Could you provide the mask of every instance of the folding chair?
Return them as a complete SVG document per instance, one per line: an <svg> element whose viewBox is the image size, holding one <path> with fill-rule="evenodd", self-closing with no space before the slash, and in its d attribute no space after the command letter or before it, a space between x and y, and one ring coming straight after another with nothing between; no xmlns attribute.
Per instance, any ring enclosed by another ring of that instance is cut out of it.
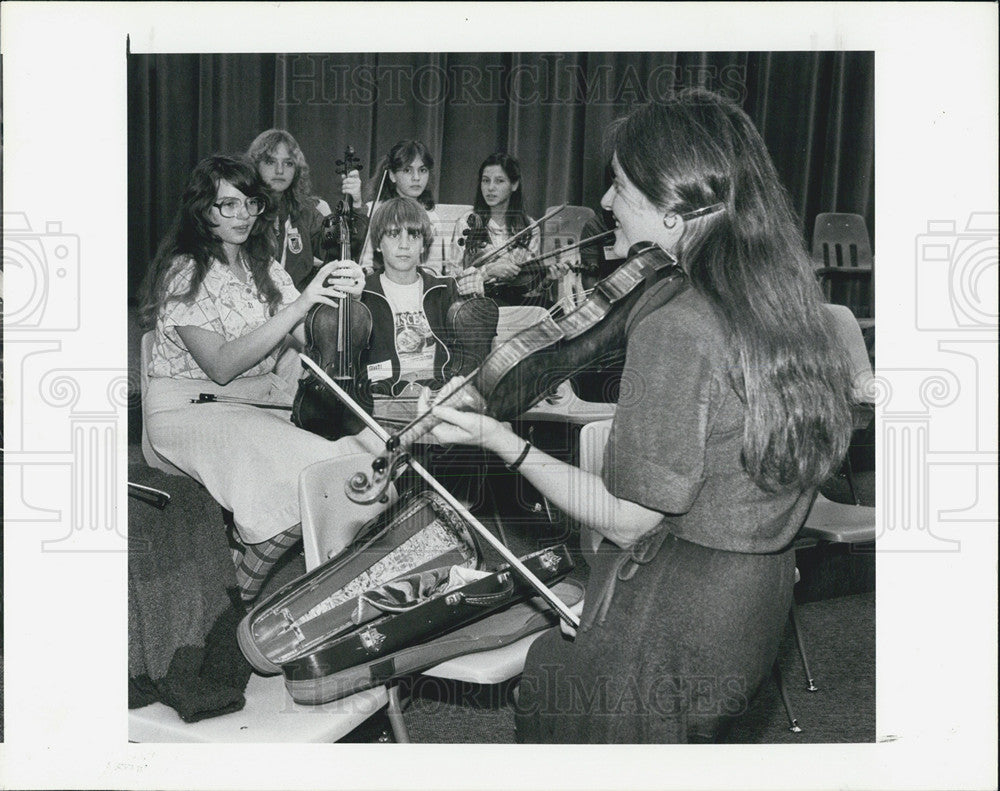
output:
<svg viewBox="0 0 1000 791"><path fill-rule="evenodd" d="M867 321L873 321L873 295L872 291L874 264L868 232L864 219L860 215L839 213L822 213L816 216L813 235L812 254L817 276L822 279L824 294L829 302L843 301L856 315Z"/></svg>
<svg viewBox="0 0 1000 791"><path fill-rule="evenodd" d="M148 436L147 426L148 422L146 409L147 405L147 395L149 375L148 366L150 360L154 338L154 331L148 331L141 337L140 350L140 366L141 416L142 420L141 445L143 457L148 466L162 471L170 475L187 475L161 456L154 450Z"/></svg>

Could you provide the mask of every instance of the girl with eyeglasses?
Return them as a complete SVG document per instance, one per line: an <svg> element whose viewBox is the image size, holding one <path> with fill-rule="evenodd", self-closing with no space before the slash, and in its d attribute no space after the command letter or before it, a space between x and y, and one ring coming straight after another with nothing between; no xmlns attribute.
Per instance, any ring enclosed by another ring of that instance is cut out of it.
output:
<svg viewBox="0 0 1000 791"><path fill-rule="evenodd" d="M741 108L703 90L635 109L611 128L613 183L601 203L614 216L616 254L626 257L637 243L652 243L677 259L689 286L668 301L658 301L656 284L644 293L629 317L622 391L605 450L603 472L598 476L547 456L494 419L441 406L433 410L443 422L433 430L439 442L478 444L496 453L582 528L581 541L590 570L580 625L572 642L553 629L531 645L521 682L516 711L517 736L523 742L596 743L703 742L717 740L746 707L775 661L792 599L795 565L792 542L804 520L818 485L837 470L847 450L852 427L850 372L826 311L786 193L758 131Z"/></svg>
<svg viewBox="0 0 1000 791"><path fill-rule="evenodd" d="M363 439L347 437L332 443L292 425L284 411L230 403L192 404L202 392L259 402L291 404L301 367L294 353L278 360L286 346L304 343L302 321L313 304L335 305L342 295L360 296L364 273L355 262L334 261L322 266L300 293L274 255L268 189L250 160L215 155L200 162L191 173L173 224L161 244L143 284L139 325L154 332L145 409L149 440L157 453L203 484L222 506L232 512L239 539L234 555L240 592L247 602L256 597L272 565L301 535L297 490L299 471L336 453L356 452L366 447Z"/></svg>
<svg viewBox="0 0 1000 791"><path fill-rule="evenodd" d="M293 283L300 291L312 279L318 263L327 257L329 251L324 248L324 220L331 212L328 204L313 194L309 167L299 145L290 133L282 129L270 129L260 134L251 144L247 153L270 190L274 211L273 226L276 238L276 257L292 278ZM342 191L353 198L355 207L351 245L354 256L360 255L367 224L361 205L361 180L357 171L352 170L343 178ZM329 248L337 247L328 243Z"/></svg>

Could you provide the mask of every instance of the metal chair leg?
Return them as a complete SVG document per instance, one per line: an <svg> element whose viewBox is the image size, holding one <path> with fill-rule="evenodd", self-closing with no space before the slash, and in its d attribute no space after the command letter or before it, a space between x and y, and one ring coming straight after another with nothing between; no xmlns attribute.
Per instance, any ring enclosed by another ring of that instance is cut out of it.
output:
<svg viewBox="0 0 1000 791"><path fill-rule="evenodd" d="M793 631L797 643L798 649L806 679L806 689L811 692L817 691L819 687L816 687L809 667L804 644L798 622L796 606L793 600L789 613Z"/></svg>
<svg viewBox="0 0 1000 791"><path fill-rule="evenodd" d="M398 685L394 683L387 686L388 700L387 713L396 743L410 743L408 731L403 717L402 708L399 696Z"/></svg>
<svg viewBox="0 0 1000 791"><path fill-rule="evenodd" d="M779 660L776 658L772 668L772 673L784 706L789 722L789 730L794 733L801 733L802 729L793 713L790 701L783 680L783 676L780 667Z"/></svg>

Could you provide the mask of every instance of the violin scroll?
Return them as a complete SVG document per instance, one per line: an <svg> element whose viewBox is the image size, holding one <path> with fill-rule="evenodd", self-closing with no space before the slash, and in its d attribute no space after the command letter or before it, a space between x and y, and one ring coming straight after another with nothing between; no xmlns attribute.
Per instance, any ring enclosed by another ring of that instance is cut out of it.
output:
<svg viewBox="0 0 1000 791"><path fill-rule="evenodd" d="M489 241L488 230L477 213L471 212L466 219L466 226L457 242L460 247L464 248L463 257L463 267L468 267L479 258Z"/></svg>

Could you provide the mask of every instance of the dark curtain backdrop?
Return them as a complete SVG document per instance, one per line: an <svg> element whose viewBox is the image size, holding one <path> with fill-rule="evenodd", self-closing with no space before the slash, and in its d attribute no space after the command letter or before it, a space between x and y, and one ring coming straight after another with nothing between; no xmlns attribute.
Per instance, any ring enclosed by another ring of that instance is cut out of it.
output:
<svg viewBox="0 0 1000 791"><path fill-rule="evenodd" d="M603 135L607 124L637 102L664 98L680 88L700 85L739 101L760 129L800 217L807 243L817 212L838 211L862 214L874 235L874 58L872 52L690 53L619 53L323 54L129 55L128 65L129 294L134 295L174 211L188 174L199 159L214 152L243 152L258 133L273 126L287 128L299 142L310 165L316 193L335 205L340 187L334 163L350 143L364 162L363 179L397 139L414 137L426 141L437 161L432 183L439 203L472 203L478 165L486 155L500 148L520 158L524 172L522 186L528 212L539 217L547 206L565 202L596 207L607 186Z"/></svg>

